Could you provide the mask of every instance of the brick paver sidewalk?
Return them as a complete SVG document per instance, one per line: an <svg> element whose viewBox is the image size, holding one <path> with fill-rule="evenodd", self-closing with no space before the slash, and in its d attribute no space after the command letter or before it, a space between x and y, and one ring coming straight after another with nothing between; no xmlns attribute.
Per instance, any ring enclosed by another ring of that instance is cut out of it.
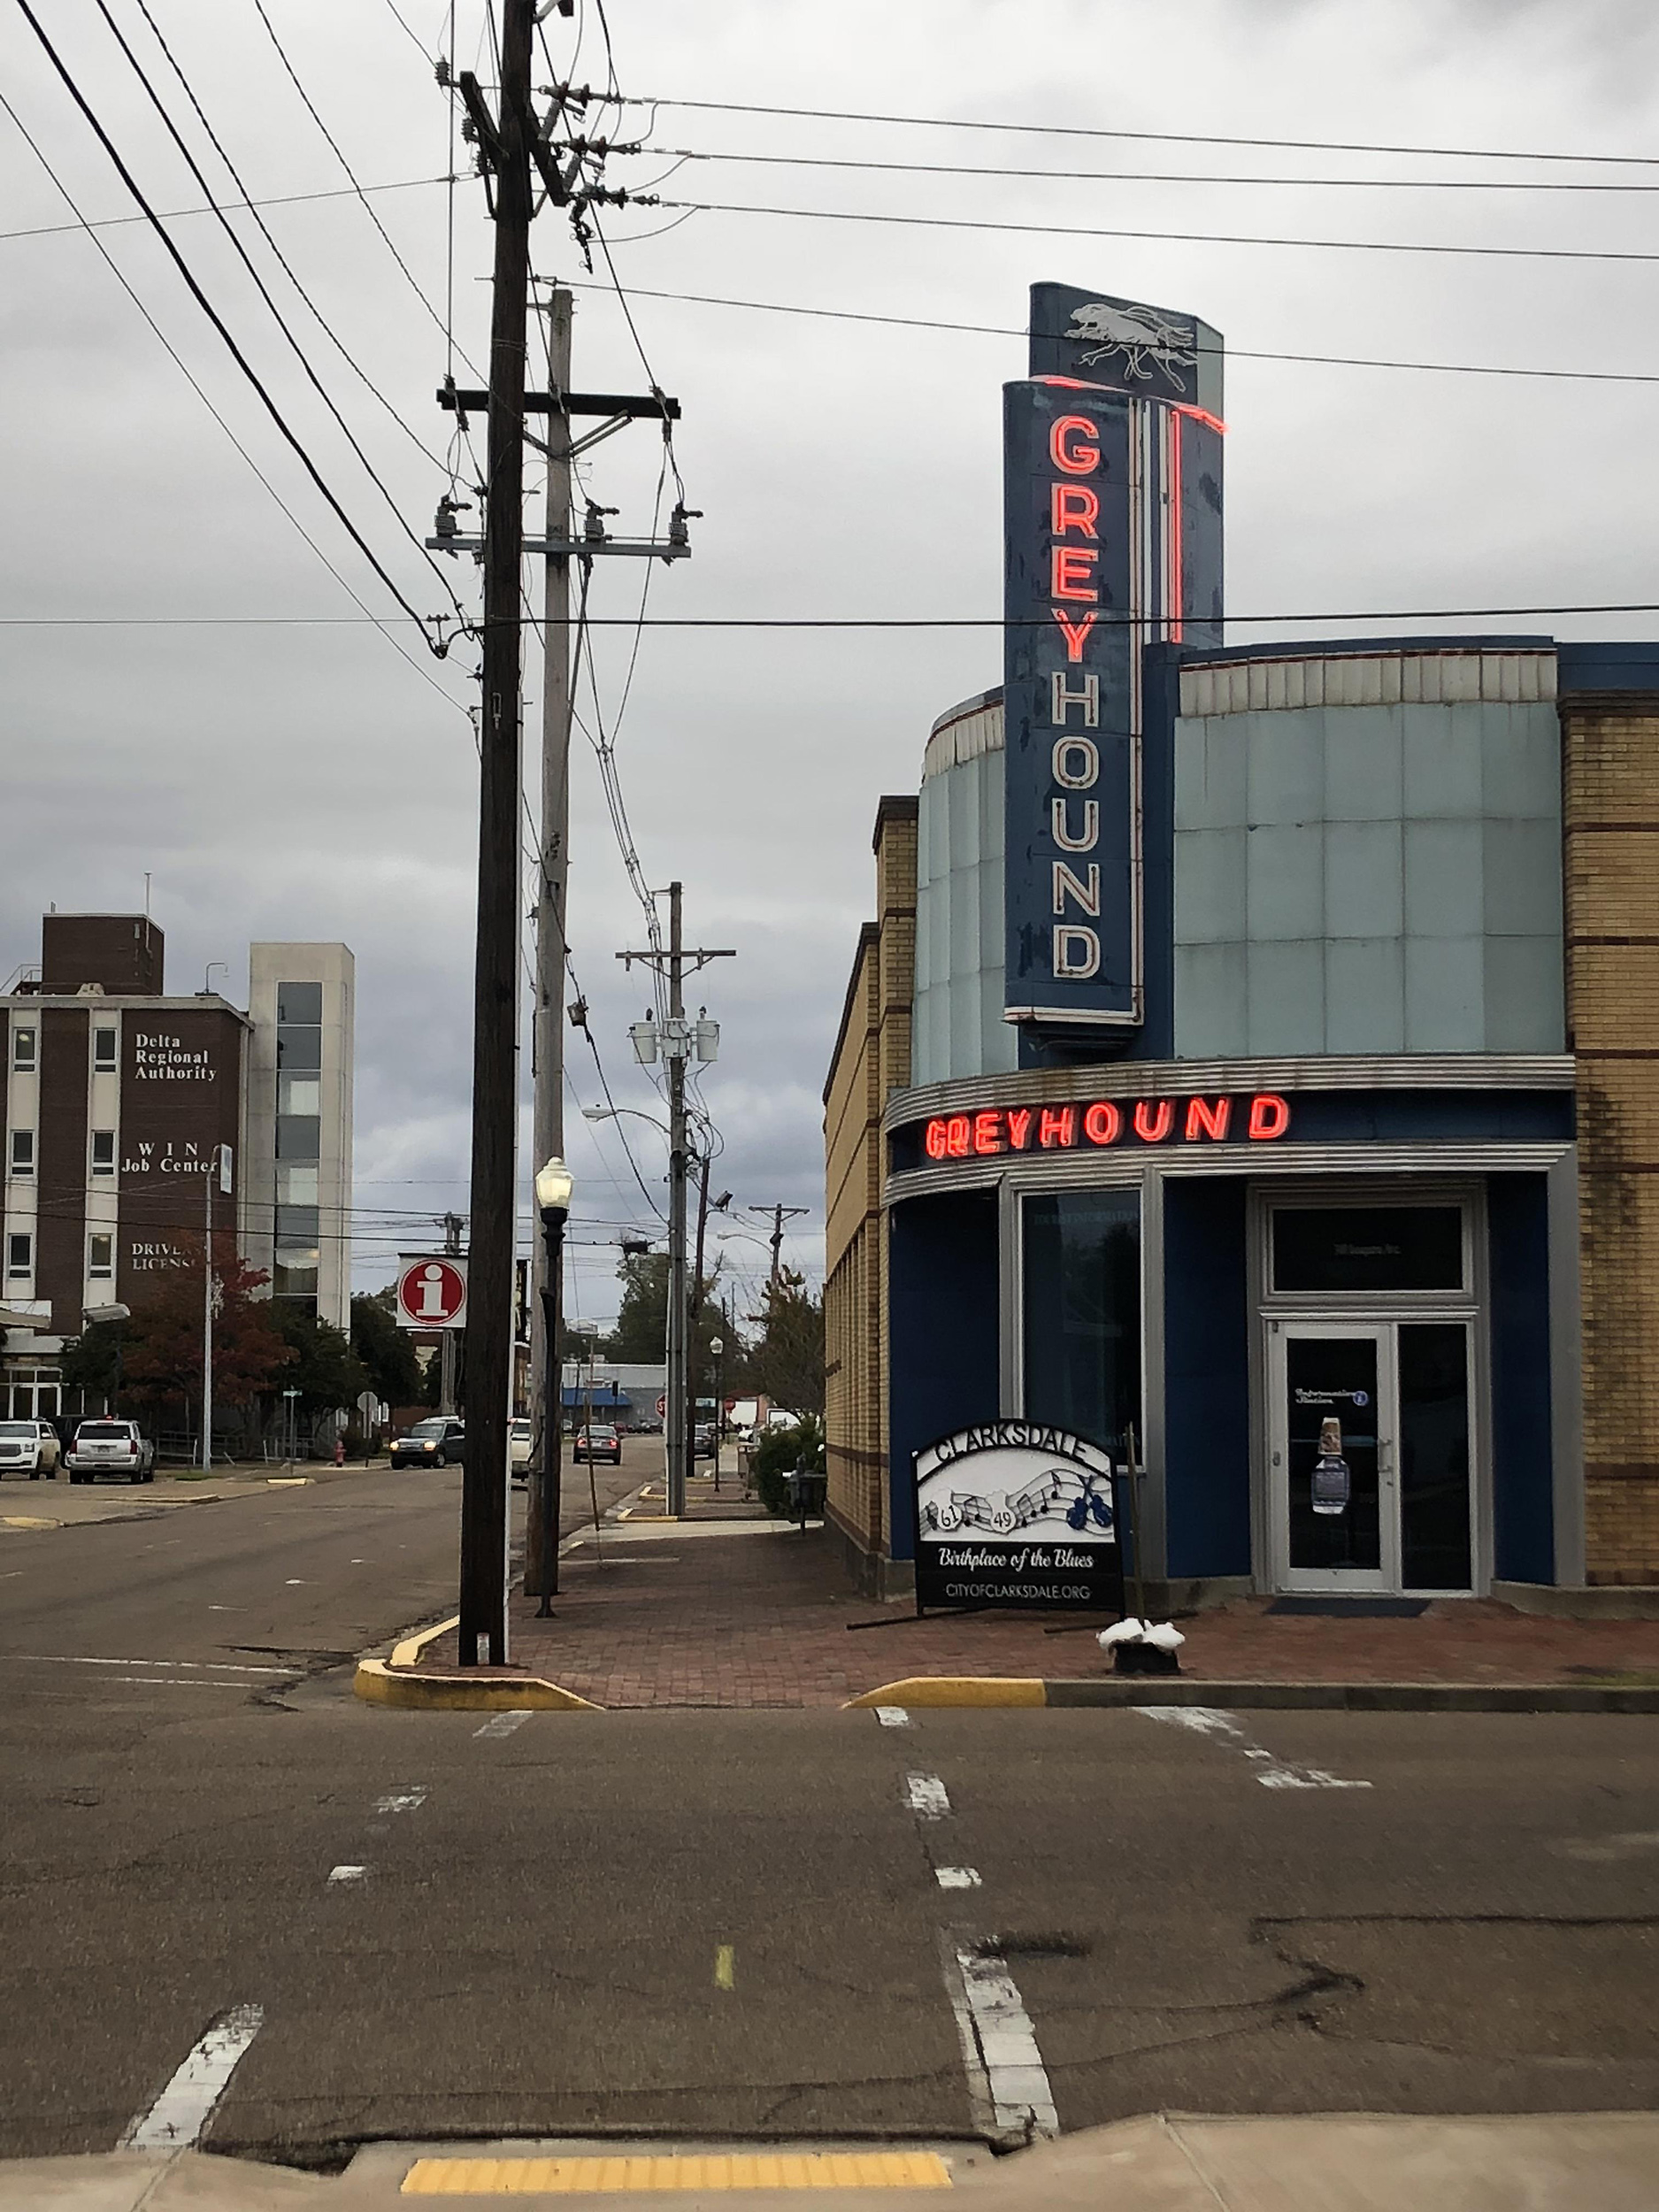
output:
<svg viewBox="0 0 1659 2212"><path fill-rule="evenodd" d="M994 1615L914 1620L907 1605L884 1606L848 1592L827 1532L700 1518L672 1526L639 1522L605 1527L597 1557L591 1537L564 1558L554 1618L538 1621L534 1600L512 1599L513 1668L551 1679L602 1706L831 1707L896 1678L933 1674L1088 1678L1110 1671L1093 1639L1102 1619L1056 1614L1040 1620ZM1198 1680L1526 1685L1637 1678L1659 1684L1659 1621L1586 1622L1538 1618L1486 1601L1439 1601L1417 1620L1275 1617L1256 1598L1184 1620L1183 1673ZM454 1632L427 1648L422 1669L455 1666ZM849 1634L849 1623L888 1624Z"/></svg>

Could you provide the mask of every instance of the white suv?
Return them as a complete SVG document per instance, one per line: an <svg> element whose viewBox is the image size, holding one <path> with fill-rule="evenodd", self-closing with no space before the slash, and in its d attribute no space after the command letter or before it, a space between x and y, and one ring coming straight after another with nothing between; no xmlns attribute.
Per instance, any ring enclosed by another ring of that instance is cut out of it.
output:
<svg viewBox="0 0 1659 2212"><path fill-rule="evenodd" d="M57 1433L49 1423L37 1419L0 1419L0 1476L13 1472L27 1472L30 1479L56 1479L61 1453Z"/></svg>
<svg viewBox="0 0 1659 2212"><path fill-rule="evenodd" d="M142 1436L136 1423L126 1419L101 1417L81 1421L65 1463L72 1483L94 1482L101 1473L125 1479L134 1485L153 1480L155 1444Z"/></svg>

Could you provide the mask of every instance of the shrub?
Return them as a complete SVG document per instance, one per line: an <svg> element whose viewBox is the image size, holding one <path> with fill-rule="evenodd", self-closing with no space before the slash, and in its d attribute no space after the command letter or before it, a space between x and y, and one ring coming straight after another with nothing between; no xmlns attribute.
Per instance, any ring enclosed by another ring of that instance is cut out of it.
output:
<svg viewBox="0 0 1659 2212"><path fill-rule="evenodd" d="M750 1473L757 1495L767 1511L779 1516L787 1516L792 1503L787 1476L796 1471L823 1471L825 1464L825 1438L823 1422L817 1417L808 1415L794 1425L768 1427L761 1433L751 1449Z"/></svg>

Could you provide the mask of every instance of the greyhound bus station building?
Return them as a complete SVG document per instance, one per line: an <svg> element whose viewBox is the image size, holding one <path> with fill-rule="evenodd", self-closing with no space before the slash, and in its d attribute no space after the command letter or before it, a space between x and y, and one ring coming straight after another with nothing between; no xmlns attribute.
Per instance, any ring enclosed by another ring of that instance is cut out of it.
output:
<svg viewBox="0 0 1659 2212"><path fill-rule="evenodd" d="M829 1515L862 1587L903 1590L914 1555L913 1455L942 1434L1006 1416L1056 1424L1137 1463L1141 1568L1164 1604L1215 1602L1251 1592L1507 1596L1539 1609L1614 1602L1583 1594L1659 1585L1659 645L1559 641L1548 636L1364 637L1230 647L1222 634L1220 338L1194 319L1046 285L1033 289L1031 377L1004 388L1007 583L1004 683L941 713L926 741L918 793L881 798L875 815L875 919L862 931L826 1087ZM1340 1493L1314 1480L1338 1453Z"/></svg>

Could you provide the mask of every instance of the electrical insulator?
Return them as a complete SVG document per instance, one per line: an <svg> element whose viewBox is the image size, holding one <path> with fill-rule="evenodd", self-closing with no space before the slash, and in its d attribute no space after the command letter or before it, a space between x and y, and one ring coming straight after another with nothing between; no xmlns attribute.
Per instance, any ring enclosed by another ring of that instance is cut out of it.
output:
<svg viewBox="0 0 1659 2212"><path fill-rule="evenodd" d="M703 511L690 510L681 502L676 503L672 512L669 527L669 543L676 547L688 547L688 519L703 518Z"/></svg>

